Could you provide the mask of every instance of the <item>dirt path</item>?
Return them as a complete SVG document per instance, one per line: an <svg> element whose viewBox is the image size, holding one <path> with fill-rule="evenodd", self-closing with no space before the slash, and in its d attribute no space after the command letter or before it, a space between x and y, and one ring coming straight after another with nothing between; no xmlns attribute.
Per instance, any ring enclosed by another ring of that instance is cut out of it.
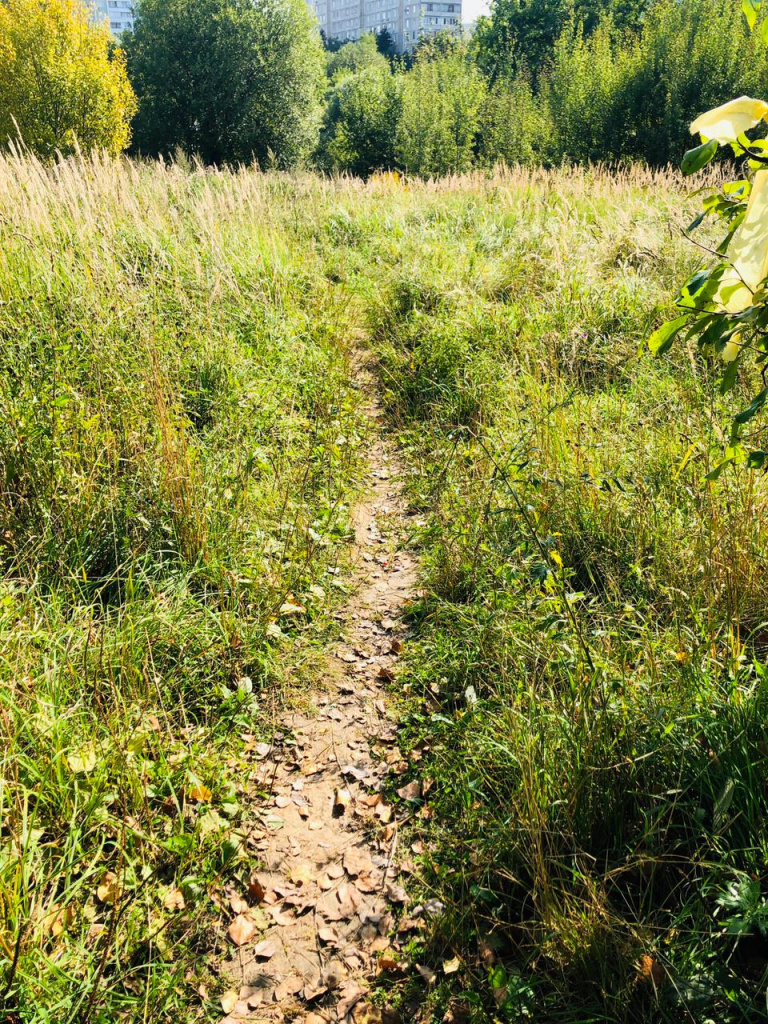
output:
<svg viewBox="0 0 768 1024"><path fill-rule="evenodd" d="M381 410L364 371L360 382L370 396L368 413L377 431L369 453L369 494L355 511L354 592L343 612L343 640L335 649L314 715L287 714L277 725L275 742L260 765L260 777L273 796L264 836L256 845L265 867L256 873L248 901L233 894L230 939L241 943L227 969L235 984L224 1001L225 1021L274 1022L396 1024L398 1014L369 1004L366 996L375 973L375 954L389 949L394 922L391 909L406 902L401 873L410 866L399 858L397 813L379 793L385 775L404 771L396 743L396 726L388 715L385 692L401 647L403 605L414 595L415 559L402 547L405 506L398 460L383 431Z"/></svg>

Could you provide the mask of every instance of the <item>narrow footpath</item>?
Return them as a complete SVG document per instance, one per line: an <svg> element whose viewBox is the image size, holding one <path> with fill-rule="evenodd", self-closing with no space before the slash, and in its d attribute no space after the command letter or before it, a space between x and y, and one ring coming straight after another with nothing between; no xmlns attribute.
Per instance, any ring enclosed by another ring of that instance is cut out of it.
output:
<svg viewBox="0 0 768 1024"><path fill-rule="evenodd" d="M398 811L381 796L382 780L405 772L396 741L396 726L387 709L386 685L392 678L402 643L404 606L412 599L416 582L416 559L403 547L406 517L401 465L384 432L382 411L369 372L359 372L375 434L369 453L369 492L354 512L353 593L343 612L343 635L329 660L328 678L313 702L318 710L311 714L288 713L277 723L276 738L259 765L260 787L272 794L263 837L256 844L264 867L255 873L248 901L233 895L229 936L237 952L225 969L234 985L222 1002L225 1024L239 1021L370 1024L410 1024L391 1008L373 1005L368 996L380 956L384 961L396 942L394 909L406 905L405 874L412 868L398 841L398 818L409 816L401 804ZM253 927L253 904L270 922L266 931ZM399 794L406 800L413 795L405 785Z"/></svg>

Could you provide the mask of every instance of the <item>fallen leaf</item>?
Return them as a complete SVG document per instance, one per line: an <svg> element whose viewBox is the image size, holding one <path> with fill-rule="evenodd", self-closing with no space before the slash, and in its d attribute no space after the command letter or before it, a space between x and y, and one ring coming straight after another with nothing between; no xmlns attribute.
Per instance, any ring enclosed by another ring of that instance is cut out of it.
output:
<svg viewBox="0 0 768 1024"><path fill-rule="evenodd" d="M366 851L356 847L350 847L345 851L343 859L343 866L348 875L353 878L361 874L370 873L373 867L370 856Z"/></svg>
<svg viewBox="0 0 768 1024"><path fill-rule="evenodd" d="M97 888L97 897L103 903L114 904L119 897L120 893L117 877L112 871L106 871L102 876L101 882Z"/></svg>
<svg viewBox="0 0 768 1024"><path fill-rule="evenodd" d="M328 945L332 944L334 945L338 943L338 935L334 928L328 927L318 929L318 939L324 944Z"/></svg>
<svg viewBox="0 0 768 1024"><path fill-rule="evenodd" d="M436 972L427 966L423 966L416 964L416 969L429 986L433 984L437 981L437 976Z"/></svg>
<svg viewBox="0 0 768 1024"><path fill-rule="evenodd" d="M278 1001L282 1001L293 995L298 993L304 988L304 981L302 977L298 975L291 975L278 985L275 989L274 995Z"/></svg>
<svg viewBox="0 0 768 1024"><path fill-rule="evenodd" d="M256 926L253 920L241 913L239 913L230 924L228 928L228 934L231 940L239 947L243 945L253 936L256 931Z"/></svg>
<svg viewBox="0 0 768 1024"><path fill-rule="evenodd" d="M413 780L397 790L397 793L402 799L410 801L418 801L421 797L422 790L420 781L417 780Z"/></svg>
<svg viewBox="0 0 768 1024"><path fill-rule="evenodd" d="M391 902L399 904L406 904L408 901L408 896L403 886L395 883L388 883L386 890L387 897Z"/></svg>
<svg viewBox="0 0 768 1024"><path fill-rule="evenodd" d="M352 801L352 794L347 788L337 788L334 792L334 803L333 810L334 816L339 816L343 814Z"/></svg>
<svg viewBox="0 0 768 1024"><path fill-rule="evenodd" d="M341 990L341 998L337 1005L337 1012L339 1019L343 1019L365 994L365 990L352 981Z"/></svg>
<svg viewBox="0 0 768 1024"><path fill-rule="evenodd" d="M392 806L385 803L381 802L376 805L374 812L375 816L384 824L388 823L391 819L393 811Z"/></svg>
<svg viewBox="0 0 768 1024"><path fill-rule="evenodd" d="M170 910L184 910L186 905L183 893L181 889L175 888L168 891L164 900L164 908Z"/></svg>
<svg viewBox="0 0 768 1024"><path fill-rule="evenodd" d="M291 867L289 876L295 885L300 886L311 883L314 873L310 866L305 863L299 863Z"/></svg>
<svg viewBox="0 0 768 1024"><path fill-rule="evenodd" d="M62 908L59 904L53 903L48 910L43 919L42 924L43 930L45 934L50 935L54 938L58 938L69 926L74 921L74 909L70 906Z"/></svg>
<svg viewBox="0 0 768 1024"><path fill-rule="evenodd" d="M229 990L221 996L220 1002L222 1009L225 1014L229 1014L235 1007L238 1001L238 993L234 990Z"/></svg>
<svg viewBox="0 0 768 1024"><path fill-rule="evenodd" d="M326 993L328 989L325 985L319 984L317 985L309 985L305 987L302 993L302 997L306 1003L318 998ZM309 1021L310 1017L319 1017L315 1014L310 1014L306 1021ZM321 1019L325 1022L325 1017Z"/></svg>
<svg viewBox="0 0 768 1024"><path fill-rule="evenodd" d="M255 958L267 960L272 958L276 951L275 945L269 940L264 940L260 942L253 948L252 953Z"/></svg>
<svg viewBox="0 0 768 1024"><path fill-rule="evenodd" d="M209 802L212 798L212 791L202 784L191 788L187 793L188 799L194 802Z"/></svg>
<svg viewBox="0 0 768 1024"><path fill-rule="evenodd" d="M355 1008L353 1014L354 1024L382 1024L382 1012L380 1008L369 1003L359 1004Z"/></svg>
<svg viewBox="0 0 768 1024"><path fill-rule="evenodd" d="M294 617L305 613L306 609L303 605L289 601L285 601L280 607L280 615L284 617Z"/></svg>
<svg viewBox="0 0 768 1024"><path fill-rule="evenodd" d="M456 973L460 970L461 962L457 956L451 959L444 961L442 966L445 974L448 975Z"/></svg>

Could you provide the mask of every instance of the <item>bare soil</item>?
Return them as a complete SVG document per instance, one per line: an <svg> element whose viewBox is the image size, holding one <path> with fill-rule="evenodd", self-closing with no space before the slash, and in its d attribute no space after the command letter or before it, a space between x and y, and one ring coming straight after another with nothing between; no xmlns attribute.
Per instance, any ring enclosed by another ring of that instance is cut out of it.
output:
<svg viewBox="0 0 768 1024"><path fill-rule="evenodd" d="M384 429L381 410L368 374L361 370L361 382L369 396L368 412L376 433L369 452L368 492L354 512L353 594L343 611L343 638L328 658L327 677L319 681L314 714L286 713L276 725L276 739L260 764L260 787L269 789L271 805L263 837L257 843L263 867L255 873L249 899L239 904L234 895L230 939L237 953L225 967L234 985L223 1001L226 1024L238 1021L373 1024L393 1024L403 1019L395 1010L370 1003L368 996L377 971L377 957L394 956L396 919L408 899L403 883L411 867L398 848L398 824L410 816L409 789L403 786L404 803L390 804L381 793L383 780L405 772L385 691L394 674L402 643L404 606L415 596L416 562L404 546L407 511L403 495L402 468Z"/></svg>

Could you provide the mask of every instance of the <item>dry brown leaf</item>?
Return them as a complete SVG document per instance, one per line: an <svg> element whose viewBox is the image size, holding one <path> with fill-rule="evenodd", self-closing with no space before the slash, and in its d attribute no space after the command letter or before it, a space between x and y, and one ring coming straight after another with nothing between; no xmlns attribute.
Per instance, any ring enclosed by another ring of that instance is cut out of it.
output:
<svg viewBox="0 0 768 1024"><path fill-rule="evenodd" d="M299 993L304 987L304 981L302 977L298 975L291 975L277 986L274 993L275 997L278 1001L282 1001L290 997Z"/></svg>
<svg viewBox="0 0 768 1024"><path fill-rule="evenodd" d="M335 816L339 816L343 814L352 801L352 795L348 788L337 788L334 792L334 801L333 812Z"/></svg>
<svg viewBox="0 0 768 1024"><path fill-rule="evenodd" d="M329 927L319 928L317 933L320 941L324 944L329 945L338 943L338 935L334 928Z"/></svg>
<svg viewBox="0 0 768 1024"><path fill-rule="evenodd" d="M403 886L395 883L388 883L386 890L387 897L391 902L399 904L406 904L408 901L408 896Z"/></svg>
<svg viewBox="0 0 768 1024"><path fill-rule="evenodd" d="M358 847L350 847L345 851L343 859L343 866L348 875L353 878L361 874L365 874L370 873L373 867L370 856L368 852Z"/></svg>
<svg viewBox="0 0 768 1024"><path fill-rule="evenodd" d="M234 990L229 990L221 996L220 1002L222 1009L225 1014L229 1014L236 1007L238 1000L238 993Z"/></svg>
<svg viewBox="0 0 768 1024"><path fill-rule="evenodd" d="M264 940L260 942L253 948L252 953L255 958L267 960L272 958L276 951L275 945L269 940Z"/></svg>
<svg viewBox="0 0 768 1024"><path fill-rule="evenodd" d="M96 890L98 899L103 903L113 904L117 901L120 895L120 891L117 877L112 871L106 871L102 876L101 881Z"/></svg>
<svg viewBox="0 0 768 1024"><path fill-rule="evenodd" d="M391 819L393 811L391 805L384 803L378 803L375 808L374 813L377 818L384 823L388 823Z"/></svg>
<svg viewBox="0 0 768 1024"><path fill-rule="evenodd" d="M246 900L239 896L232 896L229 901L232 912L238 915L246 914L249 909L249 905Z"/></svg>
<svg viewBox="0 0 768 1024"><path fill-rule="evenodd" d="M280 607L280 615L284 617L294 617L305 613L307 608L302 605L291 601L285 601Z"/></svg>
<svg viewBox="0 0 768 1024"><path fill-rule="evenodd" d="M164 900L164 908L170 910L185 910L186 904L182 890L178 888L169 889Z"/></svg>
<svg viewBox="0 0 768 1024"><path fill-rule="evenodd" d="M457 956L451 959L444 961L442 966L444 974L448 975L456 973L460 970L461 962Z"/></svg>
<svg viewBox="0 0 768 1024"><path fill-rule="evenodd" d="M328 990L327 986L320 984L306 985L301 995L305 1002L310 1002L325 994Z"/></svg>
<svg viewBox="0 0 768 1024"><path fill-rule="evenodd" d="M53 937L57 938L67 929L74 919L74 911L72 907L61 907L58 903L53 903L48 910L43 918L42 925L44 933Z"/></svg>
<svg viewBox="0 0 768 1024"><path fill-rule="evenodd" d="M365 994L365 990L354 982L349 982L341 991L341 998L337 1005L337 1015L342 1020Z"/></svg>
<svg viewBox="0 0 768 1024"><path fill-rule="evenodd" d="M213 794L210 789L203 785L199 785L191 788L187 794L188 799L193 802L210 802Z"/></svg>
<svg viewBox="0 0 768 1024"><path fill-rule="evenodd" d="M415 968L428 985L434 984L438 978L436 972L429 967L417 964Z"/></svg>
<svg viewBox="0 0 768 1024"><path fill-rule="evenodd" d="M382 1024L382 1012L380 1008L369 1003L360 1003L354 1008L353 1015L354 1024Z"/></svg>
<svg viewBox="0 0 768 1024"><path fill-rule="evenodd" d="M402 799L410 801L416 801L420 799L422 791L420 780L413 780L397 790L397 793Z"/></svg>
<svg viewBox="0 0 768 1024"><path fill-rule="evenodd" d="M241 913L239 913L230 924L228 928L228 934L231 940L239 947L243 945L250 940L256 931L256 925L253 920Z"/></svg>
<svg viewBox="0 0 768 1024"><path fill-rule="evenodd" d="M310 883L314 877L314 873L311 867L305 863L300 863L292 866L289 873L289 877L295 885L300 886Z"/></svg>

